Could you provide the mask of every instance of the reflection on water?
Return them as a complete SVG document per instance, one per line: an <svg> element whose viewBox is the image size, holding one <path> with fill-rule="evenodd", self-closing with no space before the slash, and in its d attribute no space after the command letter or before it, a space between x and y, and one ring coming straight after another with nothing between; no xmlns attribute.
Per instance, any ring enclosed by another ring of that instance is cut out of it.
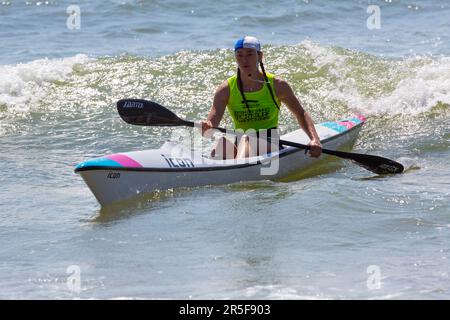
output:
<svg viewBox="0 0 450 320"><path fill-rule="evenodd" d="M340 169L344 168L349 161L344 161L340 158L332 156L323 156L325 157L314 164L314 165L299 172L289 175L289 176L279 180L281 182L290 182L302 179L312 178L313 177L338 171Z"/></svg>
<svg viewBox="0 0 450 320"><path fill-rule="evenodd" d="M102 207L98 210L95 217L90 221L96 223L108 223L146 213L150 213L154 210L169 207L170 205L168 201L172 199L176 196L178 196L189 191L189 188L183 189L170 189L162 191L156 191L152 193L138 196L112 204L108 206Z"/></svg>

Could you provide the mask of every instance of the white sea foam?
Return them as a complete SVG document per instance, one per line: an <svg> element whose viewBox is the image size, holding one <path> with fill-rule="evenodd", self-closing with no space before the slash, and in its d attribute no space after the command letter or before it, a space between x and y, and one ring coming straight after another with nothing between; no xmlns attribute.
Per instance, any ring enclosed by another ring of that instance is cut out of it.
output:
<svg viewBox="0 0 450 320"><path fill-rule="evenodd" d="M450 58L442 58L431 62L418 68L414 74L399 81L396 85L394 90L384 93L379 96L366 96L360 92L353 78L340 78L335 88L331 90L327 93L327 99L343 101L348 107L356 112L360 112L366 115L376 115L385 114L392 115L403 114L416 115L423 112L427 112L439 103L450 104ZM391 81L391 79L386 79L386 82Z"/></svg>
<svg viewBox="0 0 450 320"><path fill-rule="evenodd" d="M386 114L390 115L403 114L414 115L428 111L439 103L450 104L450 58L411 57L400 60L389 60L354 51L323 46L310 40L305 40L299 45L279 48L283 53L283 59L276 60L278 64L277 68L291 73L316 72L313 77L317 83L313 89L305 93L310 100L326 108L331 108L334 101L346 106L353 111L368 115ZM66 97L69 93L56 88L54 82L69 80L75 65L92 60L85 55L80 54L73 57L61 59L42 59L23 64L0 66L0 107L5 107L13 112L25 112L34 110L43 104L48 105L47 98L62 96ZM115 60L98 61L99 66L107 63L109 67L90 73L88 65L86 70L91 76L79 75L82 79L76 79L77 89L73 98L81 103L89 100L89 107L93 106L98 95L97 88L92 88L90 84L99 82L106 83L103 79L108 79L109 90L113 92L120 91L137 93L136 82L142 87L140 95L145 93L149 84L142 80L135 82L142 74L151 75L158 70L161 58L135 64L135 60L127 62L121 61L119 65L125 67L125 71L114 67ZM173 75L167 74L166 79L177 79L179 71L189 64L196 73L195 77L191 72L191 79L200 78L200 86L207 84L212 87L212 80L206 81L203 75L211 68L217 68L217 61L206 63L199 63L195 52L184 52L174 56L177 61L163 64L166 72L173 70ZM184 100L196 94L195 101L210 99L213 90L199 90L190 81L189 86L175 81L170 85L159 84L154 91L162 98L168 96L167 100L176 105L179 96ZM149 68L144 73L139 70L144 65ZM180 55L184 59L180 65ZM378 86L380 90L371 90ZM373 73L366 77L366 72ZM215 52L209 56L215 57ZM122 72L117 74L116 69Z"/></svg>
<svg viewBox="0 0 450 320"><path fill-rule="evenodd" d="M367 96L361 93L357 85L356 74L345 61L347 57L336 53L333 49L323 47L308 40L301 43L307 49L314 61L313 65L317 68L327 67L327 77L334 77L338 81L330 87L317 88L327 100L336 100L344 102L348 107L356 112L360 112L366 115L387 114L391 115L402 114L416 115L420 113L428 111L439 103L450 104L450 57L444 57L437 58L421 57L405 58L402 62L386 61L391 68L391 72L395 74L405 70L410 74L396 83L394 89L377 96ZM381 75L385 77L384 82L388 83L393 81L389 76ZM419 66L414 65L413 61L420 61ZM351 53L348 57L354 57Z"/></svg>
<svg viewBox="0 0 450 320"><path fill-rule="evenodd" d="M30 106L34 106L46 96L48 89L53 82L58 81L63 81L69 77L73 70L74 65L86 62L90 59L85 54L79 54L75 56L61 59L42 59L36 60L26 63L20 63L16 65L10 65L0 66L0 106L2 105L17 112L25 112L30 111Z"/></svg>
<svg viewBox="0 0 450 320"><path fill-rule="evenodd" d="M413 76L401 80L393 91L386 94L380 97L365 97L358 92L355 87L351 86L346 87L344 91L333 90L329 96L346 102L350 108L354 109L367 115L374 114L387 114L391 115L402 114L416 115L420 113L428 111L439 103L450 104L450 59L446 58L442 58L429 64L420 67Z"/></svg>
<svg viewBox="0 0 450 320"><path fill-rule="evenodd" d="M370 111L376 113L401 114L416 114L428 111L439 103L450 104L450 58L446 57L435 60L423 66L419 67L415 74L411 77L406 78L400 81L394 91L378 99L369 99L367 105Z"/></svg>

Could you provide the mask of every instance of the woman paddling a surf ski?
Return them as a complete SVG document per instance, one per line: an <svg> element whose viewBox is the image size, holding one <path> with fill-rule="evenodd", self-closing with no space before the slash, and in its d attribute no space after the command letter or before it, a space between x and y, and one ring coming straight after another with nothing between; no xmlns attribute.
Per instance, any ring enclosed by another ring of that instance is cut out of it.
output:
<svg viewBox="0 0 450 320"><path fill-rule="evenodd" d="M274 142L279 140L274 137L278 134L278 121L280 108L283 102L296 118L300 126L310 138L310 156L315 157L320 157L322 150L320 139L315 129L311 116L305 111L288 83L265 71L262 61L263 54L259 40L251 36L245 36L235 42L235 56L238 67L236 75L224 81L216 90L212 107L206 120L202 122L202 135L211 136L212 128L218 126L226 108L231 116L235 130L242 130L246 132L238 140L237 136L234 143L225 137L221 137L211 152L211 156L217 159L244 158L266 153L259 149L260 143L250 143L250 132L256 133L256 137L270 141L270 136ZM274 151L278 146L268 143L267 152Z"/></svg>

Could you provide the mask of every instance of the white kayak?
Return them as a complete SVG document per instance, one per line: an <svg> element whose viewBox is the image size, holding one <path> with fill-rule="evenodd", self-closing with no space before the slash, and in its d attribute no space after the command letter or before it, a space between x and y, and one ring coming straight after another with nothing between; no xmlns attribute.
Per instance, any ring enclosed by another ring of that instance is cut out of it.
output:
<svg viewBox="0 0 450 320"><path fill-rule="evenodd" d="M311 158L304 150L288 146L278 151L262 156L244 159L215 160L176 144L168 142L158 149L118 153L88 160L77 165L75 169L76 173L80 174L100 204L104 206L119 201L160 190L165 190L173 188L226 184L244 181L271 180L282 180L298 174L316 164L327 155L323 155L318 159ZM356 115L339 121L322 123L315 126L324 148L335 150L351 149L365 120L362 116ZM303 144L307 144L309 139L303 130L299 129L281 136L280 139Z"/></svg>

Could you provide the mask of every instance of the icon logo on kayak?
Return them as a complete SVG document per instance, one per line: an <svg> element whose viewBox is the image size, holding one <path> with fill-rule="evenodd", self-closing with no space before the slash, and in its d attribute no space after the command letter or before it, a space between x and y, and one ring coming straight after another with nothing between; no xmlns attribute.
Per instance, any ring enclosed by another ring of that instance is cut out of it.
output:
<svg viewBox="0 0 450 320"><path fill-rule="evenodd" d="M109 172L107 176L108 179L120 179L120 173L118 172Z"/></svg>
<svg viewBox="0 0 450 320"><path fill-rule="evenodd" d="M165 155L161 154L161 155L165 160L171 168L191 168L195 167L194 164L191 159L187 158L180 158L166 157Z"/></svg>
<svg viewBox="0 0 450 320"><path fill-rule="evenodd" d="M125 101L123 108L135 108L142 109L144 108L144 104L143 102L131 101Z"/></svg>

